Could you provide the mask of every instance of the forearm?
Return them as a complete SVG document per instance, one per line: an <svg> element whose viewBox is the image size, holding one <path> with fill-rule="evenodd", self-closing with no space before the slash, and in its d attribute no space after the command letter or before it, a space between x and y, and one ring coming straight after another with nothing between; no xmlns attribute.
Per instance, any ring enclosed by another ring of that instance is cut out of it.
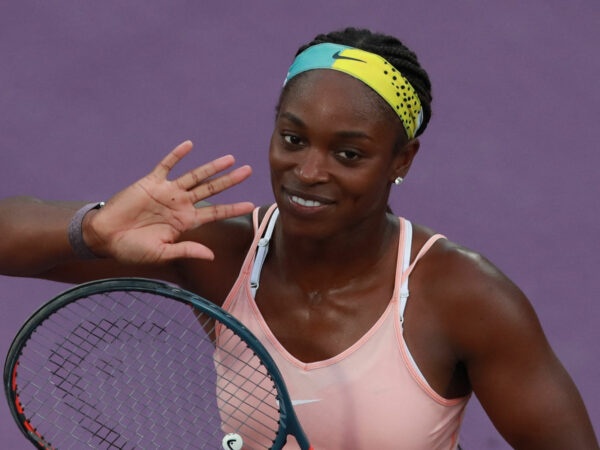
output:
<svg viewBox="0 0 600 450"><path fill-rule="evenodd" d="M16 197L0 200L0 274L58 279L94 279L97 275L130 273L130 267L143 268L151 267L154 274L159 266L163 274L172 271L176 260L192 258L210 260L214 258L209 242L181 240L182 234L207 223L216 222L250 213L255 206L248 202L215 205L198 208L193 205L244 181L251 173L250 166L243 166L221 175L236 162L231 155L224 156L192 170L172 181L167 178L171 169L191 150L192 144L186 141L175 148L147 175L107 200L105 207L74 218L76 225L81 218L81 226L68 227L71 221L84 202L50 202L27 197ZM103 260L87 259L89 252ZM71 246L79 250L87 248L90 252L76 251Z"/></svg>
<svg viewBox="0 0 600 450"><path fill-rule="evenodd" d="M30 197L13 197L0 200L0 273L12 276L40 276L57 265L76 258L69 244L67 232L68 225L76 210L85 203L81 202L56 202L44 201Z"/></svg>

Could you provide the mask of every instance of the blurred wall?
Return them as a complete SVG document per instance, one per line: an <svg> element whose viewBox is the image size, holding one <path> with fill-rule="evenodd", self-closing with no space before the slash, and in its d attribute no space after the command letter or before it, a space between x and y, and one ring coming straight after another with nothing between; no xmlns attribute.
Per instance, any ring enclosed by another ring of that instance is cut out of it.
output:
<svg viewBox="0 0 600 450"><path fill-rule="evenodd" d="M478 2L474 0L406 2L396 0L268 1L193 1L105 0L101 2L22 0L0 3L0 198L21 193L52 199L104 200L150 170L163 154L185 139L193 139L197 148L183 165L188 168L227 152L255 168L252 180L220 196L221 200L245 199L260 203L271 202L266 155L277 95L296 48L316 34L352 24L396 35L417 52L434 85L434 116L407 181L394 190L391 204L396 212L445 233L448 237L482 252L519 284L534 304L552 345L580 388L596 427L600 422L599 316L597 274L600 265L598 229L598 190L600 94L600 3L596 0L547 0ZM5 355L14 334L33 310L67 286L43 281L0 277L0 354ZM461 439L466 449L507 449L476 401L471 402ZM5 401L0 403L0 433L4 449L30 449L11 420Z"/></svg>

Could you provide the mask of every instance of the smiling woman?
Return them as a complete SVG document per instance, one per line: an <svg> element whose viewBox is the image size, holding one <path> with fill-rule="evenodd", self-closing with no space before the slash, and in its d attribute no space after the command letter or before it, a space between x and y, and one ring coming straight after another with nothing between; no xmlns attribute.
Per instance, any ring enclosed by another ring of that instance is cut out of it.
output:
<svg viewBox="0 0 600 450"><path fill-rule="evenodd" d="M401 123L386 104L368 87L356 79L332 70L314 70L301 75L293 81L293 89L284 91L279 107L269 153L273 190L282 215L283 227L291 226L294 218L300 232L305 233L315 227L322 229L323 235L310 237L316 241L327 239L332 246L332 239L346 239L349 233L355 234L354 226L382 228L392 180L405 175L418 147L416 139L408 144Z"/></svg>
<svg viewBox="0 0 600 450"><path fill-rule="evenodd" d="M114 276L146 276L174 282L223 306L261 340L282 372L299 418L312 444L318 449L457 449L460 426L470 394L475 393L502 436L517 449L599 448L584 405L573 382L550 348L530 303L523 293L484 257L453 242L438 233L390 213L387 207L391 186L408 174L431 116L431 85L415 54L395 38L365 30L347 29L318 37L298 50L278 102L269 152L272 185L276 203L257 208L247 202L198 206L198 202L245 180L252 170L245 166L224 174L235 162L229 155L169 180L170 172L193 147L188 141L178 146L148 175L106 201L104 207L77 214L78 205L21 198L6 199L0 204L1 270L7 274L74 282ZM99 258L91 260L78 259L82 248L71 248L66 230L81 230L74 242Z"/></svg>

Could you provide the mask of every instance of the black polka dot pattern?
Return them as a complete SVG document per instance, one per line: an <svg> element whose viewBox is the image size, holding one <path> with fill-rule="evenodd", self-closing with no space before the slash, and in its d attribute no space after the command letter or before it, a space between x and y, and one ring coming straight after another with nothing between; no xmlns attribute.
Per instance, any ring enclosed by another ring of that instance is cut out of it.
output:
<svg viewBox="0 0 600 450"><path fill-rule="evenodd" d="M412 138L420 126L419 117L421 106L420 101L415 91L408 81L392 66L388 62L384 60L384 68L382 71L383 75L390 80L389 83L395 90L395 97L392 104L403 123L409 137Z"/></svg>

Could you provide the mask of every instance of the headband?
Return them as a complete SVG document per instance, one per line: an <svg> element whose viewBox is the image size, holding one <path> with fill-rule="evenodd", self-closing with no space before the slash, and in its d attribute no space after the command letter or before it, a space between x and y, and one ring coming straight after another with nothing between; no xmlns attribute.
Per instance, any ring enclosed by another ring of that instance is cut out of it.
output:
<svg viewBox="0 0 600 450"><path fill-rule="evenodd" d="M384 58L376 54L348 46L330 43L323 43L309 47L297 56L289 69L284 85L291 79L302 72L315 69L331 69L343 72L356 78L371 88L385 100L394 110L402 121L404 128L409 139L413 139L423 120L423 112L419 98L414 89L407 79Z"/></svg>

